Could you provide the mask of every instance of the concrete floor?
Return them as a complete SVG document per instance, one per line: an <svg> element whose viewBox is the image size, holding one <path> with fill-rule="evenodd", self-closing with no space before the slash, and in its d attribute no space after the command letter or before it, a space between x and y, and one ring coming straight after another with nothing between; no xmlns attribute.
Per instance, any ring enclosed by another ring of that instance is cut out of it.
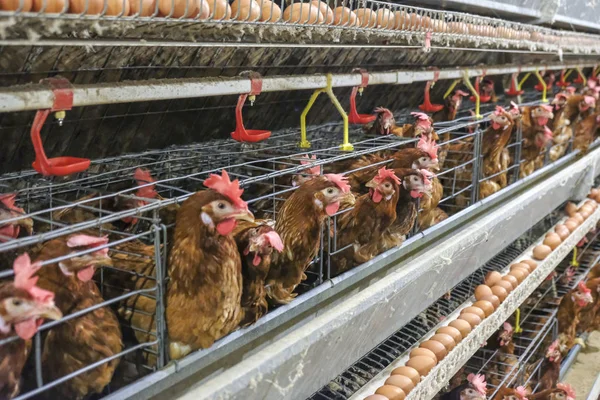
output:
<svg viewBox="0 0 600 400"><path fill-rule="evenodd" d="M569 370L564 380L573 386L576 391L577 399L582 400L586 399L600 371L600 332L596 331L590 334L585 348L578 355L576 360Z"/></svg>

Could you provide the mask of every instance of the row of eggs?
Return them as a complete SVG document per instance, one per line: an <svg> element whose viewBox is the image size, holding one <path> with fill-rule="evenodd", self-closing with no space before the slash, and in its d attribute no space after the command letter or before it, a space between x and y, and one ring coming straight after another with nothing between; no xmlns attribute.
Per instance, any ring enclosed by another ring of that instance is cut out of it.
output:
<svg viewBox="0 0 600 400"><path fill-rule="evenodd" d="M438 329L435 334L410 352L409 359L404 365L393 370L383 386L379 387L373 395L368 396L364 400L403 400L425 376L462 340L478 325L495 311L511 292L537 268L537 262L531 259L526 259L510 266L510 271L504 275L496 271L490 271L486 276L483 284L476 287L474 294L476 300L472 305L461 310L459 317L448 324ZM566 210L569 217L564 224L557 224L553 232L549 232L544 239L543 244L536 246L533 250L533 259L543 260L555 249L587 218L595 211L598 205L596 201L588 200L579 209L572 203L568 204ZM600 201L600 190L589 195L592 199Z"/></svg>
<svg viewBox="0 0 600 400"><path fill-rule="evenodd" d="M430 30L434 32L439 32L501 38L516 40L528 40L554 43L561 39L557 36L546 34L538 31L530 32L503 26L496 27L482 24L459 22L446 22L403 10L395 11L385 8L373 9L366 7L353 10L343 5L332 9L324 1L298 2L290 5L282 12L278 4L270 0L236 0L230 5L227 0L105 0L85 0L2 0L0 4L0 10L9 11L59 13L64 11L76 14L118 16L138 15L143 16L151 16L158 15L175 18L193 18L219 20L234 20L253 22L277 22L281 21L300 24L328 24L359 27L416 31Z"/></svg>

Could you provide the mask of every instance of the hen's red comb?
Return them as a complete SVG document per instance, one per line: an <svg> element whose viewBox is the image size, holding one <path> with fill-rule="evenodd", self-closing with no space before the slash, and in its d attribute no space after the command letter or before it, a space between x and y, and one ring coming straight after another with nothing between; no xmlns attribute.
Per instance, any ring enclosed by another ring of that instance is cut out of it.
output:
<svg viewBox="0 0 600 400"><path fill-rule="evenodd" d="M428 140L425 136L421 136L421 137L417 145L417 148L425 152L429 155L432 160L437 160L438 156L437 154L438 152L438 146L433 138L430 139L432 140Z"/></svg>
<svg viewBox="0 0 600 400"><path fill-rule="evenodd" d="M570 86L566 88L567 93L572 94L574 94L576 92L576 88L572 86Z"/></svg>
<svg viewBox="0 0 600 400"><path fill-rule="evenodd" d="M386 169L386 167L383 167L378 170L378 173L373 179L376 184L381 184L384 180L389 178L397 184L400 184L400 180L393 170Z"/></svg>
<svg viewBox="0 0 600 400"><path fill-rule="evenodd" d="M423 177L424 184L426 185L430 185L432 184L432 180L435 176L435 174L425 169L421 169L419 170Z"/></svg>
<svg viewBox="0 0 600 400"><path fill-rule="evenodd" d="M81 234L77 235L72 235L67 241L67 246L71 248L74 247L88 246L93 247L100 246L108 243L109 240L107 236L101 237L92 236Z"/></svg>
<svg viewBox="0 0 600 400"><path fill-rule="evenodd" d="M503 325L503 330L510 334L513 333L513 328L511 324L507 322L506 321Z"/></svg>
<svg viewBox="0 0 600 400"><path fill-rule="evenodd" d="M270 232L264 233L264 235L267 239L272 247L279 252L283 252L284 245L279 235L276 231L268 231Z"/></svg>
<svg viewBox="0 0 600 400"><path fill-rule="evenodd" d="M521 386L520 386L515 389L515 393L517 397L521 400L528 400L527 397L527 391L525 387Z"/></svg>
<svg viewBox="0 0 600 400"><path fill-rule="evenodd" d="M348 179L342 175L340 174L325 174L324 176L330 181L336 185L343 193L347 193L350 191L350 187L348 183Z"/></svg>
<svg viewBox="0 0 600 400"><path fill-rule="evenodd" d="M36 286L39 277L34 276L37 271L42 267L41 262L32 263L28 254L25 253L15 259L13 265L13 270L15 275L14 280L14 287L27 291L33 298L36 302L43 303L47 303L53 301L54 297L54 293L47 291Z"/></svg>
<svg viewBox="0 0 600 400"><path fill-rule="evenodd" d="M565 392L567 397L567 400L575 400L576 396L575 390L574 389L570 384L566 383L559 383L556 385L557 389L561 390Z"/></svg>
<svg viewBox="0 0 600 400"><path fill-rule="evenodd" d="M247 203L242 200L241 196L245 190L239 188L239 183L238 179L231 181L226 171L222 169L222 175L211 174L204 182L205 186L217 192L226 197L237 207L247 210L248 208Z"/></svg>
<svg viewBox="0 0 600 400"><path fill-rule="evenodd" d="M564 93L560 92L555 95L555 100L557 100L561 98L566 99L564 100L568 99L568 96Z"/></svg>
<svg viewBox="0 0 600 400"><path fill-rule="evenodd" d="M593 96L589 96L588 95L584 96L584 101L587 105L592 106L596 105L595 104L595 98Z"/></svg>
<svg viewBox="0 0 600 400"><path fill-rule="evenodd" d="M496 108L494 112L494 115L499 115L497 116L504 114L502 113L506 113L506 111L503 107L499 106L496 106Z"/></svg>
<svg viewBox="0 0 600 400"><path fill-rule="evenodd" d="M588 87L592 89L596 88L597 84L597 82L593 79L589 79L587 83L588 83Z"/></svg>
<svg viewBox="0 0 600 400"><path fill-rule="evenodd" d="M585 282L581 281L578 285L578 289L581 293L586 294L591 294L591 290L586 286Z"/></svg>
<svg viewBox="0 0 600 400"><path fill-rule="evenodd" d="M146 185L155 182L155 179L151 175L150 171L142 168L137 168L134 174L134 178L136 181L138 186ZM138 189L136 194L138 197L149 198L156 198L158 194L155 190L155 185L148 185L149 186L142 187Z"/></svg>
<svg viewBox="0 0 600 400"><path fill-rule="evenodd" d="M6 194L0 194L0 201L6 208L10 210L23 212L23 210L19 208L15 207L15 203L16 195L15 193L10 193Z"/></svg>
<svg viewBox="0 0 600 400"><path fill-rule="evenodd" d="M374 112L377 114L383 113L386 117L391 118L393 118L393 114L389 109L381 107L376 107L378 108L375 108Z"/></svg>
<svg viewBox="0 0 600 400"><path fill-rule="evenodd" d="M432 124L432 122L428 115L424 113L420 112L413 112L410 114L416 118L416 125L421 127L430 128Z"/></svg>
<svg viewBox="0 0 600 400"><path fill-rule="evenodd" d="M456 90L454 93L453 98L457 98L460 99L462 95L463 98L464 97L469 96L469 93L465 92L461 90Z"/></svg>
<svg viewBox="0 0 600 400"><path fill-rule="evenodd" d="M316 166L307 169L303 172L305 172L312 175L320 175L321 171L321 166ZM311 163L311 160L317 160L316 154L311 156L313 157L309 157L307 153L301 157L306 160L301 160L301 165L306 165Z"/></svg>
<svg viewBox="0 0 600 400"><path fill-rule="evenodd" d="M548 347L547 352L547 353L551 353L558 350L559 346L559 340L557 339Z"/></svg>
<svg viewBox="0 0 600 400"><path fill-rule="evenodd" d="M484 375L480 374L474 375L476 374L470 373L467 378L468 382L472 385L474 389L480 393L482 395L486 395L487 391L485 377Z"/></svg>
<svg viewBox="0 0 600 400"><path fill-rule="evenodd" d="M411 115L415 117L418 120L424 121L428 121L429 123L429 119L428 115L422 112L411 112Z"/></svg>
<svg viewBox="0 0 600 400"><path fill-rule="evenodd" d="M544 110L549 112L552 113L553 111L553 110L552 106L544 104L545 105L542 105L538 106L544 109Z"/></svg>

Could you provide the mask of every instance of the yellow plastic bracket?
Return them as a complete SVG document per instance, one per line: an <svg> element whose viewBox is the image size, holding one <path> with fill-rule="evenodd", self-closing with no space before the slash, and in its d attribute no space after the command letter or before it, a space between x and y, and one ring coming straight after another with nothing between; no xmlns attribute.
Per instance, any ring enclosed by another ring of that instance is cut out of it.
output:
<svg viewBox="0 0 600 400"><path fill-rule="evenodd" d="M576 68L576 69L583 81L583 86L585 87L587 84L587 80L583 73L581 68L579 67Z"/></svg>
<svg viewBox="0 0 600 400"><path fill-rule="evenodd" d="M479 94L472 85L469 79L469 77L468 70L465 70L463 74L463 82L471 92L475 98L476 99L475 104L475 118L477 119L481 119L483 118L481 114L480 113L480 98Z"/></svg>
<svg viewBox="0 0 600 400"><path fill-rule="evenodd" d="M565 81L570 75L573 71L573 69L568 69L570 70L567 70L564 76Z"/></svg>
<svg viewBox="0 0 600 400"><path fill-rule="evenodd" d="M577 247L574 247L573 251L573 255L572 259L571 264L573 267L579 267L579 264L577 258Z"/></svg>
<svg viewBox="0 0 600 400"><path fill-rule="evenodd" d="M538 69L536 69L535 74L539 82L542 86L543 90L542 91L542 100L540 100L544 103L546 103L548 102L547 95L547 85L540 73Z"/></svg>
<svg viewBox="0 0 600 400"><path fill-rule="evenodd" d="M517 308L516 310L515 323L514 333L518 334L522 332L523 331L520 325L520 308Z"/></svg>
<svg viewBox="0 0 600 400"><path fill-rule="evenodd" d="M450 95L455 88L460 81L461 83L461 79L456 79L458 80L454 80L453 82L445 93L443 97L445 99Z"/></svg>
<svg viewBox="0 0 600 400"><path fill-rule="evenodd" d="M518 83L518 90L522 90L521 89L526 80L530 77L532 73L530 72L529 72L524 75L524 76Z"/></svg>
<svg viewBox="0 0 600 400"><path fill-rule="evenodd" d="M343 138L343 142L340 146L341 151L354 151L354 146L349 141L349 137L348 116L334 94L332 84L332 74L327 74L327 84L326 88L315 90L311 96L307 105L301 115L301 140L299 144L299 148L310 148L312 144L307 140L306 125L306 117L318 97L322 93L326 93L342 117L344 125Z"/></svg>
<svg viewBox="0 0 600 400"><path fill-rule="evenodd" d="M301 140L299 144L299 148L310 148L311 146L310 142L307 140L306 123L306 117L308 113L312 107L317 98L325 89L317 89L312 94L307 105L303 111L301 115L301 122L300 120L301 128Z"/></svg>

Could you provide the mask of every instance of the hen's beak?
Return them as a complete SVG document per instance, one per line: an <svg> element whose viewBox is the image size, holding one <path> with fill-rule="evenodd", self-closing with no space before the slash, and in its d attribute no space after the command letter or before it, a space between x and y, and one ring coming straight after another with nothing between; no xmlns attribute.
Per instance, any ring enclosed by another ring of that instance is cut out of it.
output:
<svg viewBox="0 0 600 400"><path fill-rule="evenodd" d="M57 320L61 319L63 315L59 308L53 304L51 305L39 305L39 316L50 320Z"/></svg>
<svg viewBox="0 0 600 400"><path fill-rule="evenodd" d="M70 263L71 267L70 269L78 271L80 269L86 268L90 266L98 266L102 265L111 266L113 265L112 259L108 255L107 248L99 251L72 258Z"/></svg>
<svg viewBox="0 0 600 400"><path fill-rule="evenodd" d="M370 180L370 181L365 184L365 185L367 188L371 188L375 189L378 185L377 184L374 180Z"/></svg>
<svg viewBox="0 0 600 400"><path fill-rule="evenodd" d="M230 218L233 218L237 220L243 220L249 222L254 222L254 215L249 210L239 209L238 208L237 212L231 215Z"/></svg>
<svg viewBox="0 0 600 400"><path fill-rule="evenodd" d="M17 221L17 225L21 226L29 235L32 235L33 231L33 220L30 218L24 218Z"/></svg>
<svg viewBox="0 0 600 400"><path fill-rule="evenodd" d="M429 164L428 169L433 169L431 170L439 171L440 169L439 160L434 160L436 161L431 161L431 164Z"/></svg>

